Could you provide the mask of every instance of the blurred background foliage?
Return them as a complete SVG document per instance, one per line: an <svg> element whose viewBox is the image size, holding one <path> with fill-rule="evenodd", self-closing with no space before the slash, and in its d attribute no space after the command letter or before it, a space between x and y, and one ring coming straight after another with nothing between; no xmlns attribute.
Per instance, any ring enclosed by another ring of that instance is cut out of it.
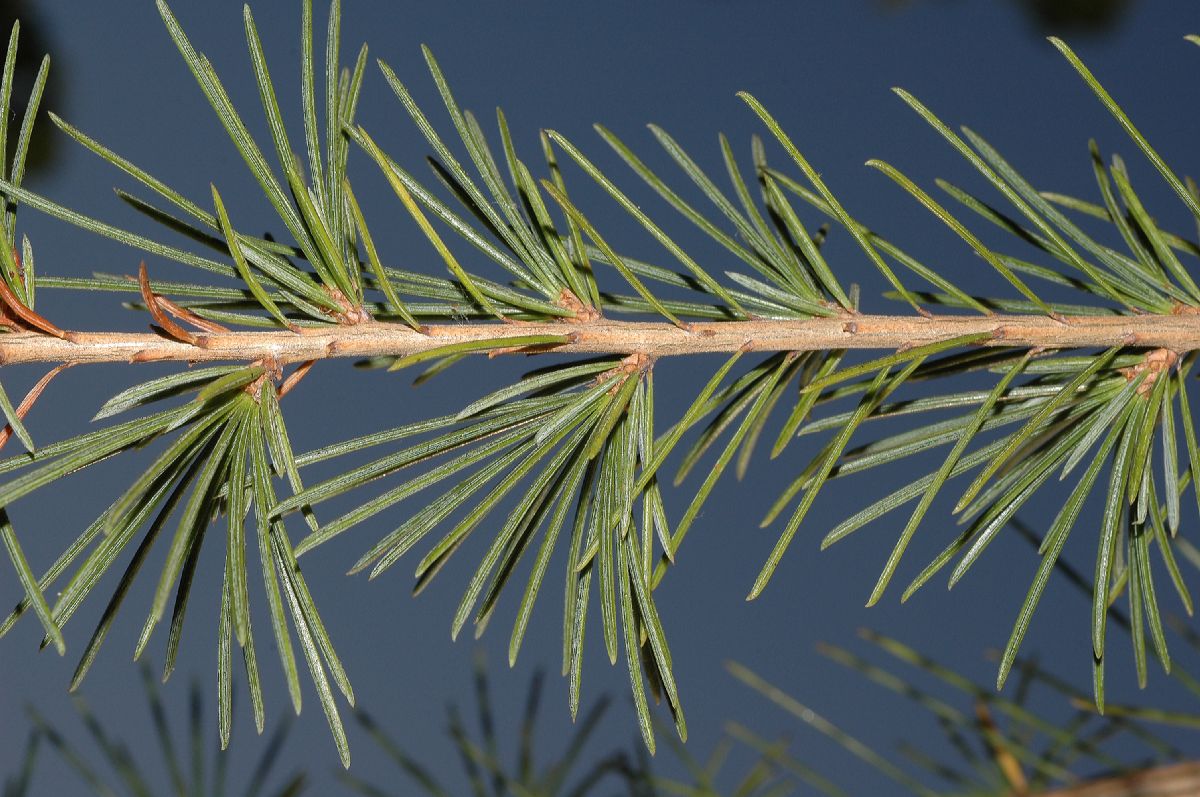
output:
<svg viewBox="0 0 1200 797"><path fill-rule="evenodd" d="M1003 0L1022 9L1036 29L1044 34L1067 35L1074 33L1103 33L1119 25L1137 0ZM882 8L890 12L902 11L917 5L949 5L962 0L876 0Z"/></svg>
<svg viewBox="0 0 1200 797"><path fill-rule="evenodd" d="M21 45L18 53L13 93L13 120L21 119L43 55L55 52L53 31L48 28L39 14L37 0L3 0L0 4L0 29L7 33L18 20L21 25ZM39 135L32 140L26 166L31 172L46 168L65 142L61 136ZM62 94L70 77L57 65L50 73L43 97L43 107L56 108L62 100ZM9 137L9 163L16 144L16 136Z"/></svg>

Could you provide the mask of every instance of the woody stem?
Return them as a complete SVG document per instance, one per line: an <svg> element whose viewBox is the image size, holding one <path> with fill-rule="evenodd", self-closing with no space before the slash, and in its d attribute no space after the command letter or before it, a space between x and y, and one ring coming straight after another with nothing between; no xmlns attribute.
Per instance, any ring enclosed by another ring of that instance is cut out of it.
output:
<svg viewBox="0 0 1200 797"><path fill-rule="evenodd" d="M373 322L347 326L331 325L294 331L249 331L197 334L195 344L181 342L157 333L69 332L63 339L25 330L0 335L0 364L39 362L69 363L163 361L252 361L272 359L281 364L338 357L404 356L456 343L492 341L535 335L569 335L569 341L553 347L554 352L587 354L640 352L656 358L716 352L857 349L897 350L972 335L989 336L976 345L989 346L1058 348L1130 346L1163 348L1178 352L1200 349L1200 315L1074 316L1060 321L1040 315L994 315L978 316L929 316L860 315L798 320L766 320L693 323L680 328L666 323L598 320L575 323L486 323L429 326L418 332L405 325Z"/></svg>

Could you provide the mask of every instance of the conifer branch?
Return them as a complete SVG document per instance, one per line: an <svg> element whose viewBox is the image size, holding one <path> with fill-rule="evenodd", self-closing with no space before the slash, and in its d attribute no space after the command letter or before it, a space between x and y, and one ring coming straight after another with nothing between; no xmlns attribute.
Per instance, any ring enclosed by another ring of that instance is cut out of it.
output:
<svg viewBox="0 0 1200 797"><path fill-rule="evenodd" d="M1003 209L945 182L937 185L963 208L1011 235L999 250L893 166L869 161L949 228L1020 297L972 296L856 219L760 102L741 94L804 178L768 166L764 142L752 138L753 180L747 181L723 136L722 151L733 193L728 196L664 130L651 129L664 151L717 210L710 220L609 131L600 136L651 190L736 260L736 269L710 273L576 144L553 130L541 134L544 180L519 156L502 112L498 158L477 119L459 105L431 52L424 57L459 142L445 141L395 72L380 62L382 77L427 141L446 201L386 152L387 129L365 130L354 119L368 65L365 45L350 69L339 62L340 2L331 3L324 75L325 117L318 126L311 0L303 0L301 30L305 164L296 156L252 13L244 9L245 34L271 147L260 146L209 59L195 47L164 0L157 3L169 35L286 233L283 238L240 233L214 184L210 211L56 116L55 125L150 193L154 203L121 191L122 199L204 253L166 244L79 213L23 186L23 156L45 72L35 89L11 170L2 162L16 30L0 78L0 324L0 363L234 362L159 376L124 389L102 406L95 420L190 396L168 408L57 442L33 441L1 387L0 412L26 451L0 461L6 543L26 596L0 625L0 637L26 612L37 615L50 642L128 550L136 549L80 660L72 685L83 681L155 540L169 547L135 657L171 611L163 675L172 672L201 547L225 546L218 648L220 742L230 739L234 650L241 650L259 732L265 717L252 622L270 626L294 707L300 709L299 663L306 665L343 765L350 762L340 711L355 694L296 558L423 491L440 491L371 545L350 571L379 575L422 546L415 590L427 587L473 533L492 535L454 615L453 636L470 623L481 634L528 559L534 558L509 641L509 662L515 661L556 549L566 548L562 666L573 714L580 707L585 629L599 612L609 663L625 661L645 747L655 749L650 696L663 701L681 740L688 735L674 665L654 595L727 466L742 476L776 408L790 408L771 449L772 459L803 435L833 432L767 512L762 525L789 516L749 595L756 598L776 575L825 483L947 447L941 465L859 511L825 535L824 547L916 500L868 602L881 599L938 493L960 495L952 511L964 529L908 584L903 600L952 562L953 586L1053 473L1076 474L1068 497L1040 542L1041 560L1000 662L998 686L1007 680L1046 584L1093 488L1103 496L1090 626L1095 706L1104 711L1105 634L1115 597L1127 596L1138 681L1145 683L1148 651L1173 675L1159 602L1168 585L1189 614L1194 603L1176 561L1195 552L1180 530L1185 491L1200 499L1200 455L1186 379L1200 357L1200 286L1192 275L1200 244L1162 228L1140 198L1120 157L1106 165L1093 144L1090 161L1103 204L1041 191L974 130L955 132L914 96L899 95L1007 201ZM348 356L396 369L427 361L421 381L475 353L584 355L540 368L447 414L296 454L279 401L318 360ZM66 476L164 438L164 448L38 579L6 521L24 499ZM31 242L14 234L20 205L223 280L170 283L140 278L37 276ZM355 146L384 179L449 273L440 277L385 267L346 168ZM65 331L35 308L35 287L136 293L152 320L151 333ZM559 165L559 155L589 178L670 256L676 268L634 259L584 212ZM904 315L863 314L857 287L845 288L822 248L828 234L847 235L910 310ZM654 397L654 359L707 353L729 354L681 416L664 425ZM1200 219L1195 187L1175 174L1071 51L1055 43L1192 213ZM661 492L667 458L696 429L674 480L706 472L681 518L673 525ZM373 451L375 458L316 481L307 466ZM985 391L952 392L950 378L984 370L1000 374ZM910 416L908 429L857 443L857 432L896 415ZM461 243L490 262L491 276L458 261ZM375 491L339 517L325 501ZM251 598L249 570L260 570L266 607ZM886 352L866 362L842 363L850 348ZM295 542L286 524L299 513L309 533ZM846 399L843 411L813 419L813 410ZM918 398L904 394L921 379L934 386ZM910 290L900 276L921 279L923 291Z"/></svg>
<svg viewBox="0 0 1200 797"><path fill-rule="evenodd" d="M237 331L197 334L193 344L155 333L68 332L61 338L27 330L0 336L0 364L51 363L267 361L283 364L335 358L400 357L439 352L446 346L476 345L483 354L644 354L654 358L743 351L778 352L827 351L836 349L905 350L919 346L946 343L965 336L981 336L978 346L1040 349L1130 347L1162 348L1181 353L1200 349L1200 315L1187 313L1164 315L1050 317L1021 315L961 316L852 315L831 318L692 323L683 328L668 323L607 320L506 324L428 325L417 331L404 324L383 322L259 332ZM522 343L528 338L563 338L562 342Z"/></svg>

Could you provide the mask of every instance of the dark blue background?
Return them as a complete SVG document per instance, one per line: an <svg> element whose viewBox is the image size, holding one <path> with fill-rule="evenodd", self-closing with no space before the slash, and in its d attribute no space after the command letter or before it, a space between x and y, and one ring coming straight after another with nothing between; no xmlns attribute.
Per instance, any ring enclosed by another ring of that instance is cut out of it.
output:
<svg viewBox="0 0 1200 797"><path fill-rule="evenodd" d="M1043 37L1063 33L1178 171L1194 170L1200 50L1181 39L1196 28L1195 3L1180 0L1131 3L1105 31L1043 26L1022 2L914 1L902 7L861 0L820 3L699 0L646 3L407 3L349 0L344 14L344 61L365 41L401 75L441 129L449 131L417 47L427 42L438 56L459 98L491 131L494 106L502 104L528 162L536 160L538 127L562 130L628 188L714 271L728 261L648 194L589 128L601 120L683 187L642 124L660 123L724 184L715 133L724 130L742 155L760 126L734 93L748 88L769 107L852 212L969 290L1010 295L1011 290L887 179L861 165L869 156L887 159L928 188L937 175L983 190L970 168L888 90L903 85L952 124L969 123L1044 188L1094 197L1086 139L1125 154L1152 211L1168 226L1189 234L1190 221L1089 91ZM916 465L830 486L818 501L768 591L754 604L742 600L780 528L757 529L760 513L816 450L808 437L773 464L761 456L742 485L728 478L717 489L658 595L689 720L692 754L707 755L728 719L742 721L765 735L794 731L793 751L855 793L881 793L887 783L729 678L721 663L738 658L878 749L935 732L928 723L910 724L909 706L814 654L815 640L854 645L854 628L873 626L928 651L986 684L995 677L983 650L1004 644L1036 562L1027 544L1002 538L948 599L939 580L902 607L895 589L873 610L861 608L905 515L875 524L823 554L816 547L825 531ZM280 228L164 32L152 2L41 0L14 5L54 59L48 107L205 205L215 181L243 230ZM373 582L341 575L360 552L398 522L395 514L372 521L302 560L362 705L455 791L465 788L443 728L447 702L470 708L471 641L449 642L449 619L479 546L467 549L419 600L410 599L406 565ZM351 372L348 362L323 365L284 404L298 451L445 411L522 372L523 362L471 362L416 390L405 375ZM37 624L25 621L0 647L0 772L12 771L27 727L22 706L32 702L96 760L63 690L114 580L110 577L67 629L68 657L35 653ZM570 726L559 662L560 563L556 561L516 670L502 666L515 599L508 595L484 640L502 729L515 725L530 672L549 670L541 740L544 754L559 749ZM38 571L133 477L148 451L104 464L10 508L22 540ZM148 567L83 689L85 698L153 771L159 766L136 668L128 662L156 572ZM110 190L122 177L43 121L40 133L54 142L28 180L33 189L89 213L180 244L124 207ZM211 0L174 8L196 46L207 52L263 144L267 140L243 39L239 2ZM220 554L211 543L202 562L178 672L165 692L181 731L187 679L202 681L212 725ZM1026 645L1047 667L1086 688L1089 678L1087 601L1057 581L1052 583ZM142 255L27 211L21 217L43 274L133 273ZM64 373L28 420L37 440L79 432L104 399L136 378L127 367L86 367ZM385 261L435 273L441 266L370 164L356 151L350 167ZM288 120L299 130L299 3L257 2L254 9ZM358 118L393 157L417 171L428 149L372 65ZM618 699L592 751L637 743L624 666L609 668L593 631L584 680L588 700L607 692ZM312 772L315 794L331 793L337 761L314 695L309 692L283 761ZM146 318L119 310L120 297L41 292L38 310L71 329L144 328ZM568 178L581 203L623 252L666 263L662 252L569 166ZM1149 693L1137 694L1123 637L1115 634L1109 682L1113 700L1180 707L1161 671L1153 671ZM662 363L656 372L662 422L697 389L717 362ZM865 309L884 310L883 282L839 231L830 242L830 256L844 283L862 283ZM927 521L896 581L901 587L955 531L943 501ZM354 774L408 792L397 772L351 722ZM260 663L267 681L269 728L288 710L274 653L260 622ZM234 774L244 774L261 748L243 700L234 728ZM71 794L82 788L72 774L43 761L34 794ZM1096 512L1084 516L1067 555L1090 573ZM1064 494L1050 486L1024 515L1036 527L1051 518ZM5 369L5 387L20 394L41 370ZM150 260L155 275L187 277L183 268ZM668 507L677 518L686 499L681 490ZM668 754L658 756L663 770L679 769ZM165 630L150 648L160 661ZM1163 604L1177 605L1163 584Z"/></svg>

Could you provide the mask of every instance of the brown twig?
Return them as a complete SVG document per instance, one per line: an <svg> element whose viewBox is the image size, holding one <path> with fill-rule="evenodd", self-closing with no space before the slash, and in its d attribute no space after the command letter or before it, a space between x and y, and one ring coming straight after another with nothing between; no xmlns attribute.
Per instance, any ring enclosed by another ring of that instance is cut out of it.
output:
<svg viewBox="0 0 1200 797"><path fill-rule="evenodd" d="M1200 794L1200 762L1190 762L1175 765L1153 768L1117 776L1095 779L1079 785L1042 793L1038 797L1187 797Z"/></svg>
<svg viewBox="0 0 1200 797"><path fill-rule="evenodd" d="M991 336L978 345L1052 348L1131 346L1183 352L1200 348L1200 315L1077 316L1065 325L1044 316L908 316L864 315L856 317L852 331L841 318L692 323L685 329L667 323L602 320L571 325L572 341L554 347L555 354L629 354L637 351L653 358L739 351L790 351L852 349L897 350L981 333ZM399 323L340 324L286 331L242 331L198 336L169 322L195 344L155 334L107 332L69 332L65 340L27 331L0 335L0 364L36 362L257 361L274 358L280 365L336 357L403 356L455 343L541 334L562 335L563 325L553 322L512 325L493 323L427 326L420 332Z"/></svg>

